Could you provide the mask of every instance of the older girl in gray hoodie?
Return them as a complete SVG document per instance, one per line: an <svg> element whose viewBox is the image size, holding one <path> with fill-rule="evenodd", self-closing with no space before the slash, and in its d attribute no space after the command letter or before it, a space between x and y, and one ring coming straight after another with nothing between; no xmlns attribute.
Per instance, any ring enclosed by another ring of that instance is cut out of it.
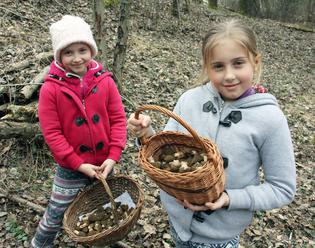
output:
<svg viewBox="0 0 315 248"><path fill-rule="evenodd" d="M261 93L255 85L255 81L259 79L261 68L261 56L257 49L255 36L252 30L235 20L231 20L212 27L203 40L202 52L203 60L201 79L202 83L198 86L185 92L179 99L173 111L187 122L200 135L211 139L216 143L224 160L226 181L225 190L215 202L208 202L201 206L194 205L186 201L181 202L162 190L160 195L162 203L168 213L172 234L177 247L196 247L200 248L225 247L238 247L239 241L239 236L252 221L254 211L278 208L290 203L293 199L296 188L296 177L294 156L291 138L286 118L280 109L274 96L268 93ZM137 137L148 137L154 134L149 116L141 114L137 121L132 114L128 121L128 128ZM188 132L173 119L170 119L164 130ZM262 183L259 174L260 167L265 175Z"/></svg>

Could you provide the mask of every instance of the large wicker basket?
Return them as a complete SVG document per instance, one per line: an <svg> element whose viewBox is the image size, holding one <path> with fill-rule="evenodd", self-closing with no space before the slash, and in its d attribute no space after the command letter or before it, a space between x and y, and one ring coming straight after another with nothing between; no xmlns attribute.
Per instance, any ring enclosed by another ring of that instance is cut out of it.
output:
<svg viewBox="0 0 315 248"><path fill-rule="evenodd" d="M128 176L120 175L107 178L107 183L104 179L96 182L92 185L88 187L81 193L77 197L65 212L63 223L66 232L72 240L82 244L91 245L109 245L123 239L129 233L139 217L144 199L144 193L138 184ZM115 214L116 208L114 203L114 199L126 191L128 192L136 206L129 215L128 217L114 227L103 231L94 235L88 236L79 236L74 233L75 227L78 220L79 216L90 212L97 208L102 206L105 204L110 202L113 210L114 217L117 218L116 213Z"/></svg>
<svg viewBox="0 0 315 248"><path fill-rule="evenodd" d="M186 200L189 202L200 205L206 202L212 202L216 200L224 190L224 186L225 178L222 158L215 144L210 140L205 138L199 137L195 131L184 121L179 116L165 108L154 105L143 105L136 110L134 117L138 119L140 112L147 110L155 110L163 113L174 119L187 129L191 135L173 131L166 131L160 132L147 139L141 138L141 146L139 154L139 164L153 181L162 189L179 200ZM206 153L208 160L203 166L191 172L180 173L176 173L157 168L149 162L149 158L155 156L161 152L161 148L166 145L172 147L173 150L180 150L181 147L189 147L199 151L203 151Z"/></svg>

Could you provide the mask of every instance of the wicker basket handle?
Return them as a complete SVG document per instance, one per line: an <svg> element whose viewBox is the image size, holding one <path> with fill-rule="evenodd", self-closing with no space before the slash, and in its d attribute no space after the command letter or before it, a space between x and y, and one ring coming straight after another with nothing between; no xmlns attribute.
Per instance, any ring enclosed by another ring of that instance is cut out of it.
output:
<svg viewBox="0 0 315 248"><path fill-rule="evenodd" d="M200 138L196 132L182 119L176 114L173 112L163 107L156 105L143 105L139 107L138 107L135 113L135 118L139 120L139 116L140 112L147 110L155 110L163 113L174 119L178 122L185 128L186 128L193 137L201 146L204 151L207 152L207 151L206 147L204 143ZM144 144L146 143L146 139L143 137L140 138L142 144Z"/></svg>
<svg viewBox="0 0 315 248"><path fill-rule="evenodd" d="M116 224L118 224L118 220L116 204L113 197L112 193L109 186L101 173L98 173L98 174L97 178L101 181L106 191L109 196L111 204L113 216L114 216L114 220Z"/></svg>

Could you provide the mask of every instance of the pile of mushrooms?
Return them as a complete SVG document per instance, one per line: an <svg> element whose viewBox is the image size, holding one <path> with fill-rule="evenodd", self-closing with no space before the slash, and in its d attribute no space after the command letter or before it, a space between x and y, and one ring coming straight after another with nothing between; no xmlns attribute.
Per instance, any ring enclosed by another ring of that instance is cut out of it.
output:
<svg viewBox="0 0 315 248"><path fill-rule="evenodd" d="M115 223L115 221L111 207L103 208L101 207L89 213L80 216L75 228L74 233L79 236L88 236L96 234L113 227L119 223ZM121 202L116 202L116 208L118 220L120 222L128 217L128 215L132 212L133 208L129 208L128 204L121 204Z"/></svg>
<svg viewBox="0 0 315 248"><path fill-rule="evenodd" d="M176 151L169 146L165 146L161 148L158 156L152 156L148 158L149 163L153 165L154 167L165 170L177 173L181 173L190 172L195 170L200 167L202 167L207 160L207 157L205 153L196 150L188 147L182 148Z"/></svg>

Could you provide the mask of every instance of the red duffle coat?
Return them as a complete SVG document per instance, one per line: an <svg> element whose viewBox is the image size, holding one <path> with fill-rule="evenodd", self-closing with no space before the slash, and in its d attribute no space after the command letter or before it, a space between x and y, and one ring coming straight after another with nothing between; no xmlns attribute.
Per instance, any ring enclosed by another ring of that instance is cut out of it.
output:
<svg viewBox="0 0 315 248"><path fill-rule="evenodd" d="M104 72L102 65L97 62L92 60L88 67L87 73L81 78L64 70L57 62L52 62L50 70L40 91L38 112L40 124L43 135L51 151L56 162L60 165L68 169L77 170L82 163L90 163L99 166L108 158L118 161L126 142L126 116L121 97L113 80L110 72Z"/></svg>

